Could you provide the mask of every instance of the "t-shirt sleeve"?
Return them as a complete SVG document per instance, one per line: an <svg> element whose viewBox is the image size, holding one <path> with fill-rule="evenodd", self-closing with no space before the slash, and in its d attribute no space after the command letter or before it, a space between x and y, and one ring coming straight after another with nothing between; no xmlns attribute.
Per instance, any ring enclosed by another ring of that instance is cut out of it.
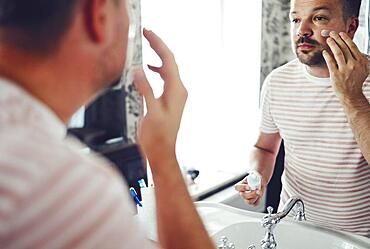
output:
<svg viewBox="0 0 370 249"><path fill-rule="evenodd" d="M279 131L278 127L274 121L271 111L271 81L270 83L271 78L271 74L266 77L262 88L261 101L260 107L261 105L260 132L261 132L269 134L278 133Z"/></svg>

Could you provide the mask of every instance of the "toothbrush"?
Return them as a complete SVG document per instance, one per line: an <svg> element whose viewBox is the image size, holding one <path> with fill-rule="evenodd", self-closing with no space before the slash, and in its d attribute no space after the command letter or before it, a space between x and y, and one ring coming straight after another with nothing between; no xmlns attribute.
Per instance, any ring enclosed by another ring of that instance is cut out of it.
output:
<svg viewBox="0 0 370 249"><path fill-rule="evenodd" d="M144 179L139 179L138 181L140 188L146 188L147 187L145 182Z"/></svg>
<svg viewBox="0 0 370 249"><path fill-rule="evenodd" d="M130 190L130 193L137 205L140 205L138 206L142 207L142 205L140 201L134 188L132 187L128 190Z"/></svg>

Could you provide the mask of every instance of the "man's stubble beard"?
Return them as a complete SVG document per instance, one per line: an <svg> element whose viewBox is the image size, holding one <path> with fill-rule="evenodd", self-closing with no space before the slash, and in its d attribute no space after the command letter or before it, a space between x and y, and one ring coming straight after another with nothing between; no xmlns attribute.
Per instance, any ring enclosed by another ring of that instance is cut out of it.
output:
<svg viewBox="0 0 370 249"><path fill-rule="evenodd" d="M302 36L294 43L295 47L295 51L296 55L300 62L308 66L321 66L326 65L326 62L322 54L323 50L324 50L323 46L315 40L312 39L306 36ZM298 45L302 43L306 43L315 46L316 50L317 51L311 52L299 51Z"/></svg>
<svg viewBox="0 0 370 249"><path fill-rule="evenodd" d="M324 58L322 54L323 49L319 49L319 51L315 51L312 55L309 55L309 53L306 53L302 51L298 51L298 49L296 49L296 55L300 62L308 66L321 66L326 65L325 59Z"/></svg>

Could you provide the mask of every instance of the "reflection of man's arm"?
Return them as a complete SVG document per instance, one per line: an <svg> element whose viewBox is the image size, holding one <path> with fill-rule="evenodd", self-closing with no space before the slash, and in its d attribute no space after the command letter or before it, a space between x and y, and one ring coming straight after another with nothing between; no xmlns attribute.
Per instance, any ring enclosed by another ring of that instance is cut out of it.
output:
<svg viewBox="0 0 370 249"><path fill-rule="evenodd" d="M240 192L240 194L245 201L249 204L254 205L258 205L262 197L266 187L272 176L277 155L281 141L280 133L268 134L261 132L257 141L257 142L251 152L250 159L250 164L251 168L257 171L262 177L261 187L258 192L254 191L250 192L249 189L246 178L236 185L235 189Z"/></svg>
<svg viewBox="0 0 370 249"><path fill-rule="evenodd" d="M343 98L342 103L349 122L353 132L355 138L360 148L363 155L369 164L370 162L370 104L366 98L363 94L356 99L348 98Z"/></svg>
<svg viewBox="0 0 370 249"><path fill-rule="evenodd" d="M327 42L334 55L333 57L326 51L322 52L327 63L330 72L330 76L335 92L340 100L346 114L356 140L367 162L370 163L370 105L363 93L362 86L369 74L369 63L367 58L359 51L357 47L347 34L342 32L340 33L331 32Z"/></svg>

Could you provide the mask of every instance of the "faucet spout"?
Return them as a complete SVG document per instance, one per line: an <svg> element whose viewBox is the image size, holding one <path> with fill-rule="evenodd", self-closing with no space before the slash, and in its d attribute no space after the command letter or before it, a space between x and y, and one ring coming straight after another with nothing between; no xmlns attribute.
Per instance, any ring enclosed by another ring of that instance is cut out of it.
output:
<svg viewBox="0 0 370 249"><path fill-rule="evenodd" d="M301 221L306 220L305 215L305 210L303 201L298 197L294 196L290 198L284 206L282 211L275 214L277 215L279 219L282 219L288 215L293 208L293 207L297 205L297 213L295 217L296 220Z"/></svg>

